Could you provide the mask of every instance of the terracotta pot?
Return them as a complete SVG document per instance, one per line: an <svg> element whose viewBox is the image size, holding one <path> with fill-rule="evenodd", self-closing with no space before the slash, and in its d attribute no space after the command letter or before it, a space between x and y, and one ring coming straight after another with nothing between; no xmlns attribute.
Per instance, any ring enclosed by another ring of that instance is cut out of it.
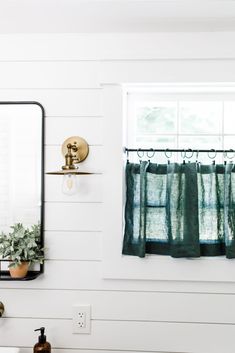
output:
<svg viewBox="0 0 235 353"><path fill-rule="evenodd" d="M22 262L21 265L19 265L15 267L9 267L10 274L12 278L21 278L25 277L28 271L29 267L29 262Z"/></svg>

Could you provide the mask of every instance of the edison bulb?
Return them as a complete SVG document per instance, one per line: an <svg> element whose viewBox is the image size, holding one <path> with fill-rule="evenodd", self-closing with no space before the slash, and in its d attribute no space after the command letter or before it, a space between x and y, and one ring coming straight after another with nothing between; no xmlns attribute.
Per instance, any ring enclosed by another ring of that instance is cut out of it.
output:
<svg viewBox="0 0 235 353"><path fill-rule="evenodd" d="M77 178L75 174L72 174L68 173L63 176L62 191L64 194L69 195L73 195L77 193Z"/></svg>

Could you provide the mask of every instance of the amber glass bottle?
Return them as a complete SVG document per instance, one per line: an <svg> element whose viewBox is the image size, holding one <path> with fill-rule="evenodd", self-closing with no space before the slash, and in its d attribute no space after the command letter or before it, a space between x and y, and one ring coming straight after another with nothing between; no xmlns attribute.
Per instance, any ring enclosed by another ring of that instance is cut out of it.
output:
<svg viewBox="0 0 235 353"><path fill-rule="evenodd" d="M41 328L34 330L36 331L40 331L41 333L39 337L38 338L38 343L35 344L33 352L36 353L51 353L51 347L50 343L46 341L46 336L44 335L45 329L46 328L42 327Z"/></svg>

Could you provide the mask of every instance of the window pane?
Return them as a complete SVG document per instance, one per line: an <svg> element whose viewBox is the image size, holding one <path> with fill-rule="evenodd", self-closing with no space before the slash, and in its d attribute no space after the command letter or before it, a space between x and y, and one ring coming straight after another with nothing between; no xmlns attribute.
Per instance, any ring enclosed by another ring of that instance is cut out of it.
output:
<svg viewBox="0 0 235 353"><path fill-rule="evenodd" d="M179 148L183 148L187 149L189 148L198 149L218 149L222 148L222 140L220 136L200 136L194 135L196 136L179 136Z"/></svg>
<svg viewBox="0 0 235 353"><path fill-rule="evenodd" d="M235 136L225 136L224 139L224 148L227 149L231 149L235 150Z"/></svg>
<svg viewBox="0 0 235 353"><path fill-rule="evenodd" d="M136 121L136 134L139 135L162 133L175 133L176 129L177 105L176 102L156 102L156 104L151 104L139 106L136 113L137 120Z"/></svg>
<svg viewBox="0 0 235 353"><path fill-rule="evenodd" d="M228 134L230 134L235 133L235 102L231 101L224 102L224 132Z"/></svg>
<svg viewBox="0 0 235 353"><path fill-rule="evenodd" d="M179 102L179 119L180 133L205 134L217 134L220 132L222 124L222 119L223 107L222 102L213 102L215 101L207 102L203 101L199 102L191 101L185 102Z"/></svg>
<svg viewBox="0 0 235 353"><path fill-rule="evenodd" d="M147 135L145 136L137 136L136 139L136 143L137 147L146 148L175 148L176 144L175 145L176 137L172 136L166 136L168 135L163 136L155 135Z"/></svg>

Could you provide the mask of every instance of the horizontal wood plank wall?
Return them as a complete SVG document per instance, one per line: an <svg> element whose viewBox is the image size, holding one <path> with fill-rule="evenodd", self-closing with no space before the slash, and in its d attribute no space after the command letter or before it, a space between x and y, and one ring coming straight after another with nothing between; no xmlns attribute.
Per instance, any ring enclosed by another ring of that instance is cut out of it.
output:
<svg viewBox="0 0 235 353"><path fill-rule="evenodd" d="M62 320L54 319L11 319L7 319L2 319L0 328L4 331L4 336L0 338L3 346L7 345L10 340L14 346L32 346L35 342L35 334L32 329L44 325L48 328L48 335L55 348L81 349L82 350L91 349L96 352L100 350L123 350L148 351L155 352L159 351L168 352L192 352L193 345L193 352L214 353L221 353L221 351L229 353L233 353L233 337L235 333L235 325L203 324L161 323L148 321L146 322L137 321L133 322L125 321L96 321L92 322L92 336L84 334L82 335L75 335L71 333L71 320L67 319ZM18 333L14 335L11 330ZM66 338L66 347L64 347L65 343Z"/></svg>
<svg viewBox="0 0 235 353"><path fill-rule="evenodd" d="M220 80L220 69L226 67L228 81L234 80L235 74L234 66L235 54L233 33L210 33L166 34L156 34L98 35L93 34L69 35L0 35L0 100L36 100L43 104L46 112L46 171L57 170L63 161L60 150L62 141L72 135L79 135L88 140L90 151L89 157L81 167L95 174L79 179L80 188L78 194L71 197L61 194L61 177L46 175L45 216L45 235L47 251L44 275L32 282L0 282L0 301L4 302L6 308L5 317L0 320L0 346L21 346L21 353L30 353L37 336L33 331L36 327L47 326L47 338L53 345L55 353L82 353L141 352L228 353L233 352L233 338L235 331L235 283L206 283L165 281L103 280L101 271L102 251L102 228L103 172L104 168L102 155L104 126L103 119L101 76L104 81L119 81L128 74L131 80L135 80L135 70L170 80L180 77L181 70L193 70L198 60L208 67L208 79L217 69ZM92 304L92 330L90 335L73 335L71 319L73 304ZM159 60L159 70L153 72L154 63ZM177 71L177 77L172 75Z"/></svg>
<svg viewBox="0 0 235 353"><path fill-rule="evenodd" d="M212 323L235 324L235 316L234 295L223 294L187 293L173 293L130 291L102 291L96 290L92 291L88 290L79 291L75 290L51 290L13 289L9 294L9 289L1 289L1 300L3 300L6 306L6 310L5 317L12 318L38 318L71 319L71 303L90 303L92 306L92 320L119 321L142 321L206 323ZM24 312L16 299L17 298L24 307Z"/></svg>
<svg viewBox="0 0 235 353"><path fill-rule="evenodd" d="M135 34L127 33L113 34L73 34L69 35L65 34L35 34L1 35L1 47L0 60L9 62L22 61L52 61L56 62L61 61L70 61L79 60L84 61L111 60L115 61L120 60L130 60L134 61L138 60L173 59L223 59L230 58L234 59L235 53L235 48L231 45L234 40L234 32L217 32L205 33L139 33Z"/></svg>

